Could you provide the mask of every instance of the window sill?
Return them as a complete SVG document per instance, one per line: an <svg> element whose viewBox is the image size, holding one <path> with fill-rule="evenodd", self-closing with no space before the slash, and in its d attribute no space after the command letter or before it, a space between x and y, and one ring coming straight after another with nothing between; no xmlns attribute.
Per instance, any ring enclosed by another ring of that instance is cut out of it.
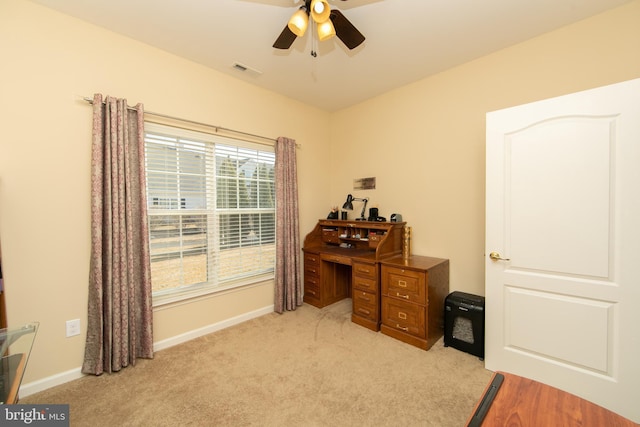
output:
<svg viewBox="0 0 640 427"><path fill-rule="evenodd" d="M153 306L154 310L160 310L185 304L189 304L196 301L219 296L226 294L245 290L250 288L264 285L266 282L273 281L275 275L271 274L266 274L257 276L224 284L224 285L214 287L210 286L194 289L153 297Z"/></svg>

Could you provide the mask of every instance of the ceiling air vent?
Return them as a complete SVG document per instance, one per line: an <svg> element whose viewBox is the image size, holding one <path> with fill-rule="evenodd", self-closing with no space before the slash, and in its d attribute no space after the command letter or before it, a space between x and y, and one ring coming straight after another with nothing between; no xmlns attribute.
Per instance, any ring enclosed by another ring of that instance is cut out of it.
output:
<svg viewBox="0 0 640 427"><path fill-rule="evenodd" d="M233 64L233 68L238 71L249 74L253 76L259 76L263 73L262 72L256 69L250 67L246 65L237 62Z"/></svg>

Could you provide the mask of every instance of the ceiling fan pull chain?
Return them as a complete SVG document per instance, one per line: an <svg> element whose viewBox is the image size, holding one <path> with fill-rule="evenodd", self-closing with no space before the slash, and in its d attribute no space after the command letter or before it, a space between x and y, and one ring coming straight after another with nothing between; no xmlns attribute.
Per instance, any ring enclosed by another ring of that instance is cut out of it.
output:
<svg viewBox="0 0 640 427"><path fill-rule="evenodd" d="M315 31L316 30L314 25L312 25L311 28L311 46L312 44L310 55L315 58L317 57L317 50L316 52L317 44L317 39Z"/></svg>

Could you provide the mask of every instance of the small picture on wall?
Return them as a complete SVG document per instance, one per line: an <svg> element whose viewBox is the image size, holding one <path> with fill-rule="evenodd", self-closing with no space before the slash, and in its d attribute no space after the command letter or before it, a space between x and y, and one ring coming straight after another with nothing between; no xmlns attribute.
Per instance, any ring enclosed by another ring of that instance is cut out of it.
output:
<svg viewBox="0 0 640 427"><path fill-rule="evenodd" d="M376 187L376 178L374 177L370 177L366 178L354 179L353 189L356 190L364 190L375 189Z"/></svg>

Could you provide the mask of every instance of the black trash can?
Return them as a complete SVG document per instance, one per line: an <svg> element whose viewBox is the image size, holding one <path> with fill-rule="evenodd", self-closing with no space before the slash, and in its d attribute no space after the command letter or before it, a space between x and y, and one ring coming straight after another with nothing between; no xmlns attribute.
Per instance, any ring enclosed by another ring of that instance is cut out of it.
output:
<svg viewBox="0 0 640 427"><path fill-rule="evenodd" d="M477 356L484 361L484 316L485 298L481 296L456 291L449 294L445 299L445 317L444 346L450 346L460 350Z"/></svg>

